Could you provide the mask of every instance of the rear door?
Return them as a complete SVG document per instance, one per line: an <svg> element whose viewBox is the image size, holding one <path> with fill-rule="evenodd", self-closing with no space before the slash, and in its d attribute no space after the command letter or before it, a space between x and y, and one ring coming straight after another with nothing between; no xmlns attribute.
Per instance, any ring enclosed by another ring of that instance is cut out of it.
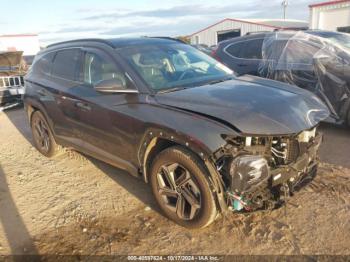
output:
<svg viewBox="0 0 350 262"><path fill-rule="evenodd" d="M240 41L235 42L225 47L224 51L230 58L227 62L229 67L239 74L239 75L246 74L258 75L258 70L262 57L262 50L263 38L255 38L257 39L252 39Z"/></svg>
<svg viewBox="0 0 350 262"><path fill-rule="evenodd" d="M76 75L81 53L80 49L76 48L68 48L70 49L56 50L38 55L33 66L29 71L25 79L25 92L24 99L30 104L39 108L44 112L55 135L58 139L63 138L67 138L64 140L72 140L77 137L75 125L77 117L74 104L74 98L70 93L71 88L79 84Z"/></svg>
<svg viewBox="0 0 350 262"><path fill-rule="evenodd" d="M53 60L51 72L51 85L55 92L55 100L59 113L55 116L53 116L59 124L55 124L56 134L74 144L80 145L78 124L79 122L79 115L77 109L77 104L79 95L73 92L74 88L80 85L79 78L79 68L81 64L82 52L80 48L68 48L57 51Z"/></svg>

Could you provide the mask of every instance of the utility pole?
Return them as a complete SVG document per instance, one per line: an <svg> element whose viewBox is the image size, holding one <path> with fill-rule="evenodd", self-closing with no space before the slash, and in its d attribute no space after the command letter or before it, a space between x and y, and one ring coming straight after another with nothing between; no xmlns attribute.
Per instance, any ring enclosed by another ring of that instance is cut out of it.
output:
<svg viewBox="0 0 350 262"><path fill-rule="evenodd" d="M286 17L286 13L287 7L289 3L288 4L288 0L284 0L282 1L283 13L283 18L285 21Z"/></svg>

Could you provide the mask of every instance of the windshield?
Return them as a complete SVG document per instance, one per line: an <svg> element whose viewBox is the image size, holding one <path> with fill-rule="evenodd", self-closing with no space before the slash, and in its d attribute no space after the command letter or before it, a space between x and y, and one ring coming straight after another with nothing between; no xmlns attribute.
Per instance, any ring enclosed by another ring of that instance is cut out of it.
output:
<svg viewBox="0 0 350 262"><path fill-rule="evenodd" d="M124 48L120 53L152 89L156 91L162 91L179 87L188 87L208 83L212 81L223 80L233 76L233 72L228 68L209 56L188 45L175 43L173 44L135 46Z"/></svg>
<svg viewBox="0 0 350 262"><path fill-rule="evenodd" d="M334 33L330 34L324 34L320 35L320 37L325 38L332 42L347 48L350 49L350 35L339 33Z"/></svg>

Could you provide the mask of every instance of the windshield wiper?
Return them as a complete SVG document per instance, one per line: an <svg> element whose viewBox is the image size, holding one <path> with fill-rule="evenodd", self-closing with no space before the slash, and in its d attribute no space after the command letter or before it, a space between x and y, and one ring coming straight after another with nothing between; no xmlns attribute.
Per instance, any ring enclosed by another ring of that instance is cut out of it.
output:
<svg viewBox="0 0 350 262"><path fill-rule="evenodd" d="M230 77L230 78L219 79L217 80L213 80L207 83L209 85L211 85L223 82L234 79Z"/></svg>
<svg viewBox="0 0 350 262"><path fill-rule="evenodd" d="M179 87L175 87L163 90L158 91L157 93L166 93L173 92L186 89L186 87L180 86Z"/></svg>

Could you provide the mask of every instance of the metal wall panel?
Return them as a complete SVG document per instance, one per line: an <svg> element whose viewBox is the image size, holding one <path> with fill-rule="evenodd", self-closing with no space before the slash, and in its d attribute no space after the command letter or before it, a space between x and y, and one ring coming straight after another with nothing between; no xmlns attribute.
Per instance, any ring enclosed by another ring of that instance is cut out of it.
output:
<svg viewBox="0 0 350 262"><path fill-rule="evenodd" d="M199 44L205 44L209 46L218 44L217 43L217 32L238 29L242 30L241 31L241 35L244 35L249 32L268 31L272 31L275 29L272 27L266 26L249 23L235 21L229 20L224 20L224 21L191 36L191 42L192 44L196 44L196 37L197 35L199 42Z"/></svg>

